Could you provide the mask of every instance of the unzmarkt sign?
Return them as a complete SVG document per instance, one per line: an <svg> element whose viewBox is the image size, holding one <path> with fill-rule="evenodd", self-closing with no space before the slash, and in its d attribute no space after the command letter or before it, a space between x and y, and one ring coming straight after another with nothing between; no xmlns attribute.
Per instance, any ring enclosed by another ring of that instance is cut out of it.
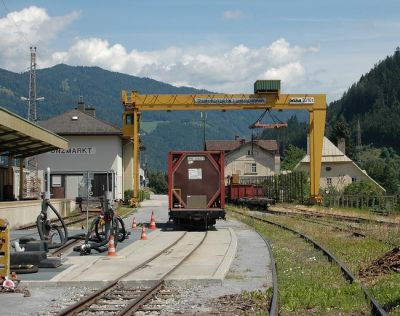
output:
<svg viewBox="0 0 400 316"><path fill-rule="evenodd" d="M79 155L87 155L96 154L96 148L94 147L70 147L72 148L65 149L61 149L53 150L48 153L52 154L60 154Z"/></svg>

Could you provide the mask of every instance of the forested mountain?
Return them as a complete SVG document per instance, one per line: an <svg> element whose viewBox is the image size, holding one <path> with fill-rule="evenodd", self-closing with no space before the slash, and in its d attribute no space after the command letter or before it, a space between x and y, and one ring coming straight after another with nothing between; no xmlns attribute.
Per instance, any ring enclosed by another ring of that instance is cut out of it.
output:
<svg viewBox="0 0 400 316"><path fill-rule="evenodd" d="M341 99L330 104L328 111L327 134L332 141L336 142L337 138L344 137L347 143L346 154L354 160L387 190L387 194L398 194L400 190L400 171L399 167L400 159L400 142L398 134L400 127L400 48L396 48L395 53L377 64L366 74L362 76L359 81L351 86Z"/></svg>
<svg viewBox="0 0 400 316"><path fill-rule="evenodd" d="M355 144L357 137L357 126L359 121L361 139L362 145L367 145L371 144L375 147L393 147L396 151L400 151L400 143L398 135L400 123L400 48L397 48L393 55L380 62L370 71L361 77L359 81L351 86L341 99L330 104L328 111L328 133L332 139L336 137L335 126L338 122L345 128L348 135L344 135L351 144Z"/></svg>
<svg viewBox="0 0 400 316"><path fill-rule="evenodd" d="M38 120L45 120L76 107L79 96L83 96L85 103L96 108L96 116L121 127L122 106L120 97L122 89L130 90L134 89L141 93L157 93L161 94L174 93L186 94L195 93L207 93L208 91L185 87L177 87L148 78L141 78L120 73L107 71L98 67L75 67L62 64L53 67L37 71L37 97L45 97L44 101L37 102L38 112ZM203 149L203 124L198 111L177 111L173 112L159 111L152 111L142 113L142 128L140 132L146 148L142 155L142 163L148 162L149 168L166 170L166 157L169 150ZM260 111L208 111L206 122L206 139L233 139L235 135L250 138L250 133L248 126L260 116ZM21 100L21 96L28 97L29 72L15 73L0 69L0 105L24 117L27 115L27 102ZM280 118L284 120L294 114L289 111L279 113Z"/></svg>

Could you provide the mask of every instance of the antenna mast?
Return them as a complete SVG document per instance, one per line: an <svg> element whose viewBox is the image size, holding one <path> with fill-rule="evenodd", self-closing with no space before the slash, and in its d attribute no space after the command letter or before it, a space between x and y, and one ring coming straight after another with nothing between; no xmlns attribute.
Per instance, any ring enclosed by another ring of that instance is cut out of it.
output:
<svg viewBox="0 0 400 316"><path fill-rule="evenodd" d="M28 121L35 123L37 122L37 101L42 101L45 99L42 97L37 98L36 81L36 46L30 46L30 53L31 56L30 61L30 68L29 89L29 93L28 98L24 97L21 97L22 100L28 101L28 113L27 117ZM24 192L26 197L31 197L40 198L41 185L42 179L39 178L38 167L38 163L37 156L27 158L27 170L29 170L24 186ZM22 173L19 177L23 177ZM24 196L19 197L22 199Z"/></svg>
<svg viewBox="0 0 400 316"><path fill-rule="evenodd" d="M36 122L37 120L37 112L36 103L37 99L36 94L36 47L31 46L30 49L31 54L30 69L29 89L28 106L28 120L31 121Z"/></svg>

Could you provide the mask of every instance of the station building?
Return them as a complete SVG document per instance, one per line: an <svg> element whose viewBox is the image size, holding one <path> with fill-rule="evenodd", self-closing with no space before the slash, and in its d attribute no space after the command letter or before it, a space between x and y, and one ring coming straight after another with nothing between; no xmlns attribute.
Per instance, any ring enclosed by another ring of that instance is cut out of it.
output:
<svg viewBox="0 0 400 316"><path fill-rule="evenodd" d="M124 190L133 189L133 177L132 144L130 140L123 139L121 129L109 123L96 118L95 108L87 106L81 99L77 107L60 115L38 123L43 127L67 139L69 143L68 149L53 150L38 156L39 168L45 170L49 166L51 170L51 189L54 198L76 199L78 197L101 197L107 190L112 193L114 199L124 199ZM144 177L143 170L140 170L142 181Z"/></svg>
<svg viewBox="0 0 400 316"><path fill-rule="evenodd" d="M68 144L67 140L54 133L39 126L5 109L0 107L0 214L0 218L6 218L10 224L12 228L34 222L40 212L41 208L40 192L43 192L43 177L40 170L33 171L28 169L28 160L35 156L48 151L68 148ZM63 216L74 206L64 200L55 200L51 202L60 212ZM35 183L28 181L33 179Z"/></svg>

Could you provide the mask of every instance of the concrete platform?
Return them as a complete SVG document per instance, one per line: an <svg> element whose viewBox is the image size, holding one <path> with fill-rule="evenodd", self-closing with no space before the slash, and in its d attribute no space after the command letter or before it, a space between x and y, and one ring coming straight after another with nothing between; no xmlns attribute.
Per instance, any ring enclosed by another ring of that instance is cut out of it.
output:
<svg viewBox="0 0 400 316"><path fill-rule="evenodd" d="M155 231L147 230L148 240L144 242L138 240L140 236L140 230L132 231L130 238L117 246L118 258L107 259L104 253L94 253L87 257L80 257L78 253L73 253L67 256L62 267L55 269L40 269L39 273L18 276L23 280L21 286L30 290L32 297L24 297L20 294L0 294L0 314L16 316L37 315L43 315L43 306L54 314L60 311L60 306L74 302L80 297L89 293L109 280L108 273L117 274L120 269L127 269L127 260L137 261L154 247L160 247L162 242L166 243L185 231L174 231L172 225L166 224L168 219L167 200L165 196L152 196L153 200L144 202L138 212L134 214L138 222L149 222L151 211L154 211L159 229ZM183 266L175 271L167 281L167 286L177 291L181 297L176 303L181 307L186 305L191 315L219 296L236 294L245 291L252 291L271 286L272 282L269 253L264 241L253 229L236 220L217 221L215 230L210 231L207 240ZM125 221L130 228L133 215ZM72 282L68 280L67 276L75 278ZM84 279L89 281L79 281L79 275ZM136 283L140 281L133 280L128 282ZM174 314L175 307L170 314ZM99 269L104 269L100 274ZM150 283L155 281L146 280Z"/></svg>
<svg viewBox="0 0 400 316"><path fill-rule="evenodd" d="M56 269L40 269L39 273L21 276L24 284L28 282L31 286L35 284L39 286L44 283L48 286L58 285L71 286L76 286L82 282L92 286L99 286L120 277L133 268L140 265L160 251L171 245L186 233L182 230L175 230L172 224L168 223L167 196L153 196L154 200L144 201L138 211L125 220L126 227L133 232L128 240L117 244L117 257L107 257L107 253L94 253L89 256L79 256L79 253L72 253L63 259L63 266ZM176 270L168 279L173 280L196 280L221 281L225 276L236 253L237 243L236 235L231 228L217 228L208 232L205 242L190 258L184 265ZM154 280L165 273L176 264L199 243L205 232L201 231L192 231L187 233L185 237L167 252L137 272L127 277L123 281L129 283L142 283ZM140 227L134 231L129 229L134 216L138 224L148 223L152 210L155 215L157 224L159 228L155 230L145 230L148 235L148 240L140 240Z"/></svg>

